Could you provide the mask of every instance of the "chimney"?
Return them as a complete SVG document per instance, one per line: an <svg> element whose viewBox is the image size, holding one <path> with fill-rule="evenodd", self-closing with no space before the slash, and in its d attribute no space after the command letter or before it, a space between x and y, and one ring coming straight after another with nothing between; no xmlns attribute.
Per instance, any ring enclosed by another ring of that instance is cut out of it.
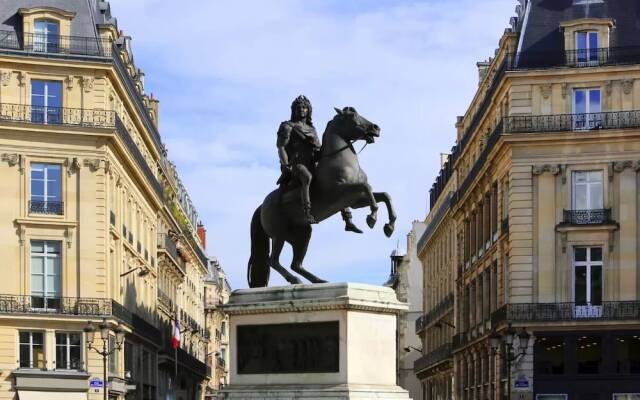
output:
<svg viewBox="0 0 640 400"><path fill-rule="evenodd" d="M159 100L154 97L153 93L151 93L148 99L148 109L151 117L157 129L159 129Z"/></svg>
<svg viewBox="0 0 640 400"><path fill-rule="evenodd" d="M463 127L463 123L464 117L462 116L458 116L456 119L456 124L455 124L457 135L457 141L459 144L461 140L464 133Z"/></svg>
<svg viewBox="0 0 640 400"><path fill-rule="evenodd" d="M202 246L202 248L206 250L206 230L204 226L200 221L197 225L197 234Z"/></svg>
<svg viewBox="0 0 640 400"><path fill-rule="evenodd" d="M479 76L479 85L481 84L487 75L488 70L490 65L490 61L483 61L477 63L478 72Z"/></svg>

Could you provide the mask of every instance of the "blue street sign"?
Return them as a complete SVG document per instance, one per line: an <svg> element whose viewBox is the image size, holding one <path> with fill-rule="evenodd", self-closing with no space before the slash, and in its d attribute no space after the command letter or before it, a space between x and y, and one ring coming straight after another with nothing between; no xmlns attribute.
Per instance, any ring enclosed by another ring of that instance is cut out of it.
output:
<svg viewBox="0 0 640 400"><path fill-rule="evenodd" d="M91 378L89 382L90 388L95 389L99 389L103 387L103 381L99 378Z"/></svg>
<svg viewBox="0 0 640 400"><path fill-rule="evenodd" d="M529 388L529 383L528 379L524 376L519 376L514 382L514 388L524 389Z"/></svg>

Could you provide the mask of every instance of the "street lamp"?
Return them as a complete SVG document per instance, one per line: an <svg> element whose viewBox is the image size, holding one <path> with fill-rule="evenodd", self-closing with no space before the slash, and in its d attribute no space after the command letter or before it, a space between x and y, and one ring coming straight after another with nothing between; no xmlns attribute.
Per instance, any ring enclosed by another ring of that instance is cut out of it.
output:
<svg viewBox="0 0 640 400"><path fill-rule="evenodd" d="M493 354L498 356L506 362L507 366L507 399L511 400L511 363L520 357L526 355L530 335L523 326L522 330L518 334L513 327L509 324L503 335L494 330L489 336L489 342ZM519 338L518 349L514 349L513 343L516 336ZM504 346L505 353L499 352L502 343Z"/></svg>
<svg viewBox="0 0 640 400"><path fill-rule="evenodd" d="M87 347L103 357L103 388L104 400L108 400L107 379L107 358L118 350L121 350L125 340L125 331L121 324L119 324L112 330L115 334L116 344L113 349L109 349L109 340L111 329L111 327L105 318L98 326L100 333L100 338L102 341L102 351L98 347L94 347L96 328L90 320L83 329L86 335Z"/></svg>

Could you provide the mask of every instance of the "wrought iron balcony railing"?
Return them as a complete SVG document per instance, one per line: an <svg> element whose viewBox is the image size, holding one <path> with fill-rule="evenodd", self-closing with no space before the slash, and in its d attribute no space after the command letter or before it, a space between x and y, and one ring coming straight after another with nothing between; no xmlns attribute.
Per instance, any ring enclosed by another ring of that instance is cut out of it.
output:
<svg viewBox="0 0 640 400"><path fill-rule="evenodd" d="M108 316L112 314L111 299L95 298L63 297L51 297L36 295L0 295L0 314L55 314L68 315L91 316Z"/></svg>
<svg viewBox="0 0 640 400"><path fill-rule="evenodd" d="M110 41L93 37L68 36L33 33L17 33L14 31L0 31L0 48L7 50L22 51L38 53L66 55L75 55L105 57L110 57L112 53L112 46Z"/></svg>
<svg viewBox="0 0 640 400"><path fill-rule="evenodd" d="M64 203L60 201L51 201L33 200L29 200L29 212L33 214L64 215Z"/></svg>
<svg viewBox="0 0 640 400"><path fill-rule="evenodd" d="M504 235L505 234L509 233L509 218L507 215L501 222L501 231Z"/></svg>
<svg viewBox="0 0 640 400"><path fill-rule="evenodd" d="M172 311L174 310L174 303L171 297L163 291L162 290L158 290L158 301L168 309Z"/></svg>
<svg viewBox="0 0 640 400"><path fill-rule="evenodd" d="M174 260L178 261L179 259L178 252L176 244L167 233L158 233L157 241L157 245L158 249L165 250Z"/></svg>
<svg viewBox="0 0 640 400"><path fill-rule="evenodd" d="M115 111L92 109L83 109L24 105L16 104L2 103L0 106L0 122L2 121L48 125L53 125L76 126L102 128L113 128L115 125Z"/></svg>
<svg viewBox="0 0 640 400"><path fill-rule="evenodd" d="M598 225L612 223L611 214L611 209L595 209L593 210L564 210L563 215L564 215L563 222L564 224L575 225Z"/></svg>
<svg viewBox="0 0 640 400"><path fill-rule="evenodd" d="M112 211L110 211L110 224L115 227L116 223L116 216L114 212Z"/></svg>
<svg viewBox="0 0 640 400"><path fill-rule="evenodd" d="M627 47L616 47L575 50L564 50L549 52L526 52L510 55L509 70L543 69L550 68L570 67L579 68L618 65L630 65L640 63L640 47L634 46Z"/></svg>
<svg viewBox="0 0 640 400"><path fill-rule="evenodd" d="M511 322L543 322L566 321L603 320L640 320L640 301L611 301L598 304L554 303L520 303L506 304L492 314L491 318L492 326L496 326L502 323Z"/></svg>
<svg viewBox="0 0 640 400"><path fill-rule="evenodd" d="M528 116L516 116L506 117L504 121L504 133L535 133L569 131L582 131L614 129L640 128L640 111L635 110L633 111L622 111L579 114L546 115Z"/></svg>
<svg viewBox="0 0 640 400"><path fill-rule="evenodd" d="M453 294L449 294L439 303L433 308L422 316L417 319L415 323L415 330L417 334L424 329L428 325L432 322L439 317L449 309L453 307L454 301Z"/></svg>
<svg viewBox="0 0 640 400"><path fill-rule="evenodd" d="M444 361L452 358L452 343L446 343L433 351L417 359L414 363L414 373L416 374Z"/></svg>

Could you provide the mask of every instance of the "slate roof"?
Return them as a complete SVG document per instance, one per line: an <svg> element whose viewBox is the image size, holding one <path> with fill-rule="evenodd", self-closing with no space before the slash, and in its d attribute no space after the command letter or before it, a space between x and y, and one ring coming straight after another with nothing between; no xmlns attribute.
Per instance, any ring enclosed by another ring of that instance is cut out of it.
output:
<svg viewBox="0 0 640 400"><path fill-rule="evenodd" d="M522 31L522 52L552 52L564 50L564 34L559 28L561 22L584 18L612 18L615 22L615 26L611 31L610 47L640 46L640 0L605 0L599 1L563 0L532 0L532 5L526 25L522 17L518 26Z"/></svg>
<svg viewBox="0 0 640 400"><path fill-rule="evenodd" d="M7 31L22 32L22 17L16 12L21 8L44 7L52 7L75 13L71 26L71 36L90 37L97 37L96 25L111 24L117 25L116 20L111 17L109 2L100 0L0 0L0 30Z"/></svg>

